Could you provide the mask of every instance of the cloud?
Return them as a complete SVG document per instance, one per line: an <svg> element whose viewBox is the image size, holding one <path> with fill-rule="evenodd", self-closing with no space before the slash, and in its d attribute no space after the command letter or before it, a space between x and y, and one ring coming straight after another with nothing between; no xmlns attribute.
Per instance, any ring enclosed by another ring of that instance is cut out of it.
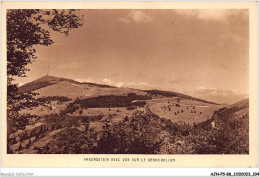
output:
<svg viewBox="0 0 260 177"><path fill-rule="evenodd" d="M144 82L116 82L111 80L107 78L103 78L105 79L102 79L102 83L113 86L120 87L134 88L139 89L149 89L154 88L154 85Z"/></svg>
<svg viewBox="0 0 260 177"><path fill-rule="evenodd" d="M92 78L89 77L85 78L81 79L83 78L76 78L75 80L79 82L91 82L89 83L95 82Z"/></svg>
<svg viewBox="0 0 260 177"><path fill-rule="evenodd" d="M199 86L194 92L202 94L216 94L217 90L216 88L207 88L203 86Z"/></svg>
<svg viewBox="0 0 260 177"><path fill-rule="evenodd" d="M124 82L119 82L114 85L117 87L122 87L124 84Z"/></svg>
<svg viewBox="0 0 260 177"><path fill-rule="evenodd" d="M153 89L156 87L152 84L151 84L144 82L125 82L123 86L125 87L139 89Z"/></svg>
<svg viewBox="0 0 260 177"><path fill-rule="evenodd" d="M129 24L132 22L135 23L148 23L154 20L153 19L150 15L149 15L140 10L133 10L131 11L130 11L128 15L124 17L120 17L119 16L118 21L128 25Z"/></svg>
<svg viewBox="0 0 260 177"><path fill-rule="evenodd" d="M115 82L107 78L103 78L105 79L102 79L102 83L109 85L119 87L121 87L126 83L122 82Z"/></svg>
<svg viewBox="0 0 260 177"><path fill-rule="evenodd" d="M196 87L198 88L193 92L197 93L202 94L207 94L216 95L223 96L238 95L247 95L247 93L238 91L233 89L225 89L211 88L207 88L203 86Z"/></svg>
<svg viewBox="0 0 260 177"><path fill-rule="evenodd" d="M152 17L142 11L138 10L135 10L131 11L128 15L133 21L133 22L137 23L146 22L151 22L153 20Z"/></svg>
<svg viewBox="0 0 260 177"><path fill-rule="evenodd" d="M190 17L194 17L200 19L198 20L203 20L207 21L211 20L216 21L226 21L228 17L235 15L243 14L242 15L243 17L247 16L247 11L241 10L222 9L221 9L202 9L198 10L175 10L176 13L182 15Z"/></svg>
<svg viewBox="0 0 260 177"><path fill-rule="evenodd" d="M191 92L189 94L195 97L196 97L210 101L223 104L224 103L231 104L239 101L249 97L249 96L248 92L239 91L232 89L211 88L208 88L203 86L199 86Z"/></svg>
<svg viewBox="0 0 260 177"><path fill-rule="evenodd" d="M113 83L110 79L106 78L105 77L102 81L106 84L112 84Z"/></svg>

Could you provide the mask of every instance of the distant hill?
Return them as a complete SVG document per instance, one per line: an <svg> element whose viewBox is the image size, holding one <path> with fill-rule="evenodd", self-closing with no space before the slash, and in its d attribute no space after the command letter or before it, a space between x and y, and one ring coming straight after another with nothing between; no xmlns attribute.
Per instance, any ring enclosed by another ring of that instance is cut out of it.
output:
<svg viewBox="0 0 260 177"><path fill-rule="evenodd" d="M249 118L249 98L243 100L228 106L220 109L215 112L212 118L213 122L215 119L215 121L220 122L220 121L225 122L231 121L231 119L238 121L242 121L242 119L247 118ZM247 117L242 117L245 116Z"/></svg>
<svg viewBox="0 0 260 177"><path fill-rule="evenodd" d="M39 93L40 97L57 96L65 96L73 99L78 98L82 98L82 99L101 96L112 95L122 96L126 96L130 93L135 93L136 95L140 95L144 96L147 95L151 98L162 97L176 97L183 98L191 100L199 101L205 103L213 104L218 105L218 104L197 98L192 97L187 95L175 92L158 90L141 90L130 88L120 88L108 85L84 82L83 83L66 78L50 76L44 76L29 83L23 85L19 87L19 90L24 93L33 91Z"/></svg>
<svg viewBox="0 0 260 177"><path fill-rule="evenodd" d="M156 96L171 97L177 97L184 98L188 99L202 102L212 104L219 105L219 104L212 102L211 102L197 98L192 97L187 95L175 92L168 91L154 90L143 90L146 92L150 95L152 96Z"/></svg>
<svg viewBox="0 0 260 177"><path fill-rule="evenodd" d="M59 77L49 76L45 76L29 83L25 84L20 87L19 88L20 91L24 93L29 92L35 92L40 94L36 97L56 97L54 96L63 97L67 97L70 99L74 99L78 98L83 99L87 98L103 96L108 95L127 96L130 93L134 93L138 95L142 95L144 96L148 94L145 92L134 89L128 88L118 88L113 86L101 84L83 82L73 81L75 80Z"/></svg>
<svg viewBox="0 0 260 177"><path fill-rule="evenodd" d="M214 122L215 126L218 126L222 124L225 124L233 119L233 120L242 121L242 119L249 119L249 98L243 100L228 106L221 108L220 109L215 111L211 119L208 120L199 124L198 126L200 126L204 128L205 129L211 129L212 125L212 122Z"/></svg>
<svg viewBox="0 0 260 177"><path fill-rule="evenodd" d="M88 154L129 154L127 153L137 154L249 154L249 98L233 104L225 106L176 92L157 90L142 90L91 83L81 83L71 79L49 76L45 76L19 87L21 92L28 92L32 91L39 94L35 97L40 103L44 103L28 109L24 109L19 112L23 119L23 126L8 137L8 153L66 153L77 154L81 153Z"/></svg>
<svg viewBox="0 0 260 177"><path fill-rule="evenodd" d="M230 154L249 154L249 99L245 99L229 106L220 109L215 112L211 119L208 120L197 125L196 126L200 139L205 134L204 140L204 144L197 147L199 153L216 153L223 154L221 153Z"/></svg>
<svg viewBox="0 0 260 177"><path fill-rule="evenodd" d="M29 92L31 92L48 86L59 83L60 82L64 81L75 84L82 85L84 84L91 85L104 88L115 88L115 87L107 85L98 84L92 83L81 83L77 81L73 81L75 80L60 77L48 76L44 76L36 80L23 85L19 87L19 90L24 93Z"/></svg>
<svg viewBox="0 0 260 177"><path fill-rule="evenodd" d="M236 107L245 108L249 108L249 98L245 99L241 101L235 103L231 105L227 106L227 108L232 108Z"/></svg>
<svg viewBox="0 0 260 177"><path fill-rule="evenodd" d="M67 81L73 83L77 83L77 82L71 79L62 78L58 77L48 76L44 76L36 80L23 85L19 87L19 90L24 93L27 92L29 92L37 90L41 88L46 87L50 85L56 84L62 81Z"/></svg>

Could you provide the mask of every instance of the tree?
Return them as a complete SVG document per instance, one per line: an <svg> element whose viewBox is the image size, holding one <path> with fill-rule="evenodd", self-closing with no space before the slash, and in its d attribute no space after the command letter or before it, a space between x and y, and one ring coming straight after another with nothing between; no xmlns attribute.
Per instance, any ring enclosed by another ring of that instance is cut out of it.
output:
<svg viewBox="0 0 260 177"><path fill-rule="evenodd" d="M18 148L18 151L23 150L23 148L21 142L20 143L20 144Z"/></svg>
<svg viewBox="0 0 260 177"><path fill-rule="evenodd" d="M16 77L26 77L26 71L30 71L27 66L31 63L37 59L36 55L35 45L42 45L47 46L53 44L54 42L51 38L50 33L50 29L64 34L68 37L70 29L81 27L83 24L83 16L76 15L78 11L74 10L60 10L22 9L13 9L7 11L7 101L8 129L8 133L14 131L15 126L16 122L19 118L19 111L24 108L32 107L37 105L37 101L34 99L35 93L21 93L18 88L18 84L14 83Z"/></svg>
<svg viewBox="0 0 260 177"><path fill-rule="evenodd" d="M25 76L25 72L30 70L25 66L31 63L36 58L34 45L43 45L47 46L53 44L54 42L50 37L50 32L43 26L46 25L50 28L55 31L63 33L68 36L70 29L75 28L81 27L83 23L83 19L77 16L75 10L42 10L39 9L35 10L8 10L7 13L7 76L16 76L21 77Z"/></svg>
<svg viewBox="0 0 260 177"><path fill-rule="evenodd" d="M81 109L80 108L79 115L82 115L83 114L83 110Z"/></svg>

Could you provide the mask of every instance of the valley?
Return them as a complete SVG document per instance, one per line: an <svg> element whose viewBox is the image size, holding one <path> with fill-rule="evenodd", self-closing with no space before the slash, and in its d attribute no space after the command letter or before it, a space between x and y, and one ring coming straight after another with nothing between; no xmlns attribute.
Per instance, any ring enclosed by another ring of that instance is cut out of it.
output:
<svg viewBox="0 0 260 177"><path fill-rule="evenodd" d="M29 154L40 153L65 153L76 154L87 153L101 154L105 153L128 154L185 154L190 153L194 154L199 153L218 153L217 149L219 146L205 136L208 133L212 133L212 136L219 136L219 132L223 132L223 121L227 121L225 129L232 132L240 129L244 131L242 138L246 138L247 127L238 126L242 123L248 125L248 106L247 101L226 107L222 105L175 92L162 91L158 90L141 90L129 88L119 88L107 85L102 85L91 83L82 83L69 79L50 76L45 76L20 87L20 92L25 93L33 92L38 94L34 97L37 105L22 109L19 111L17 116L23 118L24 126L14 130L10 130L8 137L8 153L25 153ZM224 153L247 153L248 147L245 146L236 151L227 149ZM209 150L201 150L201 146L200 138L205 138L205 142L209 141ZM12 119L8 119L9 126L13 125ZM221 119L215 115L220 115L227 120ZM234 141L228 137L228 143ZM220 111L222 110L227 112L224 114ZM241 115L244 119L240 120Z"/></svg>

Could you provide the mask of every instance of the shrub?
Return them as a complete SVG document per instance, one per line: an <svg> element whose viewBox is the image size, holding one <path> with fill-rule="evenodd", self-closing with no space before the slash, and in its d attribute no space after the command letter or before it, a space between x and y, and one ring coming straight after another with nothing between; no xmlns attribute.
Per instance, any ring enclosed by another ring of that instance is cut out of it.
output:
<svg viewBox="0 0 260 177"><path fill-rule="evenodd" d="M69 104L65 109L60 112L61 115L64 116L62 115L67 115L68 113L73 114L77 109L78 111L79 107L74 105L75 104Z"/></svg>
<svg viewBox="0 0 260 177"><path fill-rule="evenodd" d="M133 110L137 107L135 106L127 106L126 109L129 110Z"/></svg>
<svg viewBox="0 0 260 177"><path fill-rule="evenodd" d="M38 101L42 102L46 102L55 101L64 102L71 101L71 99L64 96L47 96L49 97L44 97L38 98Z"/></svg>
<svg viewBox="0 0 260 177"><path fill-rule="evenodd" d="M79 115L82 115L83 114L83 110L82 109L79 111Z"/></svg>
<svg viewBox="0 0 260 177"><path fill-rule="evenodd" d="M79 99L75 100L73 104L78 104L82 106L84 108L88 107L89 108L99 108L118 107L125 107L129 106L134 105L142 107L146 104L146 102L141 100L146 100L150 98L146 95L145 96L141 95L137 95L134 93L130 93L126 96L114 96L116 95L101 96L90 98L83 99ZM134 100L138 100L136 101L133 103ZM138 101L139 100L141 101Z"/></svg>

